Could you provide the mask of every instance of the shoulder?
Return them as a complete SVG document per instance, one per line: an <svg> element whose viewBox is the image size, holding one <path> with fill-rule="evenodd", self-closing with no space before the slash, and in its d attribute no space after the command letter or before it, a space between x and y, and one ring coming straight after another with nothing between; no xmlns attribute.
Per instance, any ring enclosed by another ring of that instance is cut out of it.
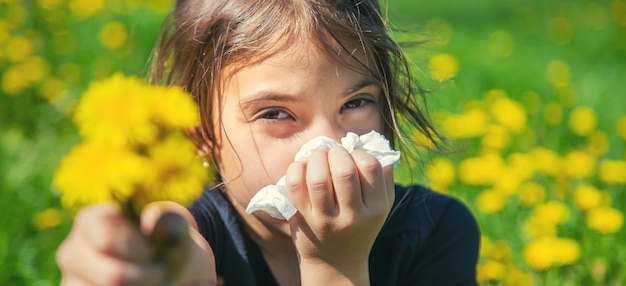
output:
<svg viewBox="0 0 626 286"><path fill-rule="evenodd" d="M370 266L373 273L381 272L381 276L388 277L388 273L392 272L397 285L475 285L475 269L478 258L478 249L480 237L479 229L474 217L468 208L459 200L450 196L434 192L424 187L415 185L407 187L396 186L396 197L393 208L375 243L370 257L372 261Z"/></svg>

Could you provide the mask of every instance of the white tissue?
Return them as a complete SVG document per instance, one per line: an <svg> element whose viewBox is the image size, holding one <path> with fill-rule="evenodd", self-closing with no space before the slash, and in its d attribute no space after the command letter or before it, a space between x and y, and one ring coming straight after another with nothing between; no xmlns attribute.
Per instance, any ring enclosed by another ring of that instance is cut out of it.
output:
<svg viewBox="0 0 626 286"><path fill-rule="evenodd" d="M317 148L321 146L333 147L338 146L342 146L350 153L356 149L360 149L377 158L383 167L390 165L396 166L400 158L400 152L392 149L387 139L381 134L375 131L360 136L355 133L348 132L346 136L341 139L341 144L330 138L325 136L320 136L313 139L303 145L300 150L295 156L295 161L307 159L312 152ZM268 185L259 190L249 203L246 212L251 213L258 211L263 211L275 218L289 220L297 211L296 209L287 198L285 182L285 175L274 185Z"/></svg>

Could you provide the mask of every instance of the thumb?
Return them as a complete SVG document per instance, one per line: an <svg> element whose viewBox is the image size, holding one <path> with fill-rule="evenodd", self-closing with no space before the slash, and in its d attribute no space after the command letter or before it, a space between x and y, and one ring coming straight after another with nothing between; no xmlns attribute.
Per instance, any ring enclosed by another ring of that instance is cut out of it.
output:
<svg viewBox="0 0 626 286"><path fill-rule="evenodd" d="M189 222L185 219L187 211L183 206L169 202L158 202L147 205L142 213L141 222L141 226L142 230L154 248L155 260L163 264L165 277L170 281L174 281L178 279L186 267L191 255L191 246L192 242L189 233Z"/></svg>

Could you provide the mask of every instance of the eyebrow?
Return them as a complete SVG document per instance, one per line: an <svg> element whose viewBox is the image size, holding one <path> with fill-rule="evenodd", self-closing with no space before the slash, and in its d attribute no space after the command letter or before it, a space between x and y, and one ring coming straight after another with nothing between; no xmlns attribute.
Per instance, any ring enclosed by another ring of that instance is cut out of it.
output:
<svg viewBox="0 0 626 286"><path fill-rule="evenodd" d="M301 100L296 97L292 96L273 92L266 92L262 91L257 94L248 98L244 99L239 102L239 106L243 108L247 106L253 106L261 103L270 101L275 102L297 102ZM371 80L364 78L351 87L345 90L341 94L341 96L347 96L359 90L371 85L376 84Z"/></svg>
<svg viewBox="0 0 626 286"><path fill-rule="evenodd" d="M373 81L369 79L364 78L351 87L345 90L342 94L343 96L347 96L365 87L376 84Z"/></svg>

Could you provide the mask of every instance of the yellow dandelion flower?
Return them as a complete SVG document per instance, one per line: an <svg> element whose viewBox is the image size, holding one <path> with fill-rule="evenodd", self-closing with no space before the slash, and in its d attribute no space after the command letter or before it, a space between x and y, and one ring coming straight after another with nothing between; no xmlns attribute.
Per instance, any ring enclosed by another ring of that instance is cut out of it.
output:
<svg viewBox="0 0 626 286"><path fill-rule="evenodd" d="M573 29L571 24L566 18L562 17L556 17L551 19L548 25L548 29L550 37L554 42L560 45L564 45L568 44L571 40L573 36Z"/></svg>
<svg viewBox="0 0 626 286"><path fill-rule="evenodd" d="M150 9L156 13L162 14L167 13L167 12L172 10L174 2L174 0L152 0L147 2Z"/></svg>
<svg viewBox="0 0 626 286"><path fill-rule="evenodd" d="M554 239L551 237L542 237L532 241L525 246L523 250L523 257L526 263L532 268L536 270L544 270L549 268L553 266L555 262L554 255Z"/></svg>
<svg viewBox="0 0 626 286"><path fill-rule="evenodd" d="M545 107L544 110L544 118L549 125L555 126L560 124L563 118L563 110L561 105L555 102L548 102Z"/></svg>
<svg viewBox="0 0 626 286"><path fill-rule="evenodd" d="M590 210L587 215L586 219L586 223L589 228L604 234L615 233L619 231L622 227L624 218L622 212L616 209L608 207L599 207Z"/></svg>
<svg viewBox="0 0 626 286"><path fill-rule="evenodd" d="M576 188L574 192L574 203L583 211L587 211L600 205L602 201L602 194L598 189L593 186L589 185L581 185Z"/></svg>
<svg viewBox="0 0 626 286"><path fill-rule="evenodd" d="M477 282L495 281L499 280L503 278L505 274L505 265L502 263L492 259L486 259L486 260L478 264L476 269L477 273Z"/></svg>
<svg viewBox="0 0 626 286"><path fill-rule="evenodd" d="M442 158L438 158L433 160L431 164L426 167L426 175L430 183L445 188L454 182L455 178L455 168L452 162L446 159Z"/></svg>
<svg viewBox="0 0 626 286"><path fill-rule="evenodd" d="M100 32L100 42L107 48L111 50L117 49L123 46L127 42L128 38L128 32L126 26L122 23L117 21L113 21L105 25Z"/></svg>
<svg viewBox="0 0 626 286"><path fill-rule="evenodd" d="M148 143L156 137L158 129L150 120L150 106L147 104L154 88L137 79L117 74L109 78L101 81L92 83L84 94L76 109L75 120L83 137L116 146L122 146L129 143Z"/></svg>
<svg viewBox="0 0 626 286"><path fill-rule="evenodd" d="M1 87L5 94L10 95L15 95L19 94L29 87L30 83L28 79L24 77L22 69L20 65L12 65L5 69L2 75L1 83Z"/></svg>
<svg viewBox="0 0 626 286"><path fill-rule="evenodd" d="M61 224L62 220L62 213L60 209L54 208L48 208L38 213L37 213L33 219L33 222L36 228L40 231L51 229Z"/></svg>
<svg viewBox="0 0 626 286"><path fill-rule="evenodd" d="M586 136L591 134L596 128L597 124L597 120L595 112L591 108L587 107L576 107L571 113L569 119L569 126L572 131L576 134L582 136Z"/></svg>
<svg viewBox="0 0 626 286"><path fill-rule="evenodd" d="M415 130L412 137L411 138L418 146L427 148L428 149L433 149L435 146L434 142L429 138L427 136L425 133L419 130ZM436 137L435 140L439 140Z"/></svg>
<svg viewBox="0 0 626 286"><path fill-rule="evenodd" d="M495 213L503 209L506 204L506 197L499 192L492 190L484 190L477 196L476 200L476 204L479 210L484 213L489 214Z"/></svg>
<svg viewBox="0 0 626 286"><path fill-rule="evenodd" d="M63 80L52 78L45 81L42 85L40 90L41 94L44 98L50 102L54 103L63 98L63 92L67 89L67 85Z"/></svg>
<svg viewBox="0 0 626 286"><path fill-rule="evenodd" d="M4 46L11 38L11 28L9 23L3 19L0 19L0 45Z"/></svg>
<svg viewBox="0 0 626 286"><path fill-rule="evenodd" d="M102 10L106 4L106 0L70 0L69 4L69 8L72 13L77 16L83 18L88 18L94 15Z"/></svg>
<svg viewBox="0 0 626 286"><path fill-rule="evenodd" d="M533 182L528 182L520 185L519 199L522 206L528 207L536 205L543 202L546 197L546 191L545 187L541 184Z"/></svg>
<svg viewBox="0 0 626 286"><path fill-rule="evenodd" d="M130 151L91 142L86 142L74 147L62 160L54 176L54 186L62 195L62 202L65 207L75 210L85 205L109 201L122 201L132 196L136 185L145 174L149 163L143 158Z"/></svg>
<svg viewBox="0 0 626 286"><path fill-rule="evenodd" d="M449 79L453 77L458 73L459 67L458 63L456 59L453 55L449 54L438 54L431 58L429 62L429 67L431 75L436 79L441 82Z"/></svg>
<svg viewBox="0 0 626 286"><path fill-rule="evenodd" d="M595 157L586 152L580 151L572 151L566 155L563 159L562 163L562 167L565 175L574 178L582 178L589 177L593 171L595 167Z"/></svg>
<svg viewBox="0 0 626 286"><path fill-rule="evenodd" d="M492 56L498 58L506 58L512 55L515 49L515 41L513 37L509 32L500 30L492 33L489 38L487 44L487 52Z"/></svg>
<svg viewBox="0 0 626 286"><path fill-rule="evenodd" d="M493 241L488 237L484 235L481 235L479 254L480 257L490 257L493 252L495 248L495 245Z"/></svg>
<svg viewBox="0 0 626 286"><path fill-rule="evenodd" d="M529 179L534 175L536 171L536 167L533 158L530 154L516 152L507 156L507 163L511 171L515 173L520 179L524 180Z"/></svg>
<svg viewBox="0 0 626 286"><path fill-rule="evenodd" d="M546 175L552 176L556 176L560 172L561 168L561 159L557 153L549 149L542 147L534 147L529 153L535 162L535 166L537 171Z"/></svg>
<svg viewBox="0 0 626 286"><path fill-rule="evenodd" d="M486 131L484 135L481 139L481 143L483 147L492 149L497 150L501 150L505 148L508 144L510 140L510 136L506 128L500 125L495 124L491 124Z"/></svg>
<svg viewBox="0 0 626 286"><path fill-rule="evenodd" d="M38 0L37 2L37 6L43 10L53 10L59 7L62 2L65 2L62 0Z"/></svg>
<svg viewBox="0 0 626 286"><path fill-rule="evenodd" d="M505 278L504 276L503 285L506 286L522 286L533 285L533 276L530 272L523 271L512 265L509 265L507 268Z"/></svg>
<svg viewBox="0 0 626 286"><path fill-rule="evenodd" d="M521 184L522 180L518 174L511 170L507 167L502 171L500 176L494 181L493 186L494 190L500 193L505 196L511 196L517 193Z"/></svg>
<svg viewBox="0 0 626 286"><path fill-rule="evenodd" d="M459 115L450 115L445 117L442 123L442 128L446 134L453 138L473 138L484 134L489 126L489 118L487 114L484 110L477 108L472 108Z"/></svg>
<svg viewBox="0 0 626 286"><path fill-rule="evenodd" d="M618 120L617 125L617 131L619 135L622 139L626 141L626 116L623 116Z"/></svg>
<svg viewBox="0 0 626 286"><path fill-rule="evenodd" d="M150 157L150 168L141 189L135 196L140 207L147 203L160 200L172 200L186 205L192 202L202 191L203 186L209 178L207 170L202 166L202 162L196 155L194 144L181 134L180 136L171 136L163 141L149 146L148 152Z"/></svg>
<svg viewBox="0 0 626 286"><path fill-rule="evenodd" d="M165 126L176 128L189 129L195 127L199 122L199 112L196 104L190 95L178 87L156 87L152 95L151 106L151 111L156 122Z"/></svg>
<svg viewBox="0 0 626 286"><path fill-rule="evenodd" d="M554 60L549 62L546 68L546 77L549 83L556 87L560 87L561 88L569 85L570 81L570 68L564 61Z"/></svg>
<svg viewBox="0 0 626 286"><path fill-rule="evenodd" d="M524 221L522 227L522 231L525 236L529 238L535 238L547 236L556 236L556 225L553 224L536 217L532 216L530 218Z"/></svg>
<svg viewBox="0 0 626 286"><path fill-rule="evenodd" d="M590 154L597 156L599 156L605 154L609 149L609 139L606 133L602 131L597 130L592 133L589 137L589 143L588 149Z"/></svg>
<svg viewBox="0 0 626 286"><path fill-rule="evenodd" d="M554 248L553 251L555 263L561 265L566 265L575 263L580 257L581 250L579 244L575 240L567 238L558 238L553 241Z"/></svg>
<svg viewBox="0 0 626 286"><path fill-rule="evenodd" d="M533 209L532 215L538 219L546 222L552 224L556 225L564 223L569 217L569 210L567 206L561 202L555 201L551 201L537 206Z"/></svg>
<svg viewBox="0 0 626 286"><path fill-rule="evenodd" d="M5 48L6 57L9 61L14 62L18 62L23 60L28 57L34 52L34 48L33 44L31 40L22 36L14 37L10 39Z"/></svg>
<svg viewBox="0 0 626 286"><path fill-rule="evenodd" d="M614 21L620 26L626 26L626 1L620 0L612 0L610 4L610 9L611 15Z"/></svg>
<svg viewBox="0 0 626 286"><path fill-rule="evenodd" d="M606 183L613 184L622 184L626 183L626 161L622 160L604 160L600 162L599 169L599 175L601 180Z"/></svg>
<svg viewBox="0 0 626 286"><path fill-rule="evenodd" d="M497 180L504 170L504 160L499 155L493 154L486 154L479 157L473 157L467 158L460 162L458 168L458 172L459 180L470 185L487 185L492 184Z"/></svg>
<svg viewBox="0 0 626 286"><path fill-rule="evenodd" d="M522 133L526 128L527 116L526 112L521 104L515 101L505 97L501 97L494 101L491 106L490 110L494 120L512 132L518 134Z"/></svg>
<svg viewBox="0 0 626 286"><path fill-rule="evenodd" d="M494 243L494 249L492 253L491 254L491 258L495 259L496 261L507 262L511 260L513 256L513 252L511 248L506 241L498 241Z"/></svg>

